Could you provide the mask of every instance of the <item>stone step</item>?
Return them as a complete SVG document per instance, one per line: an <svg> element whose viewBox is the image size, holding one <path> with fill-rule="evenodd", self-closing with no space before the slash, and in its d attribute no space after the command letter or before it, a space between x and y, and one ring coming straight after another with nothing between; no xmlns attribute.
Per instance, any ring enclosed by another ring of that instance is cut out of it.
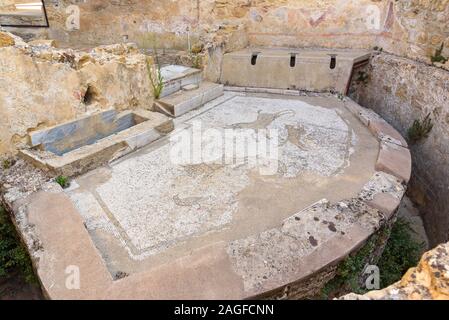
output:
<svg viewBox="0 0 449 320"><path fill-rule="evenodd" d="M162 98L155 103L155 107L156 111L161 112L165 114L169 114L174 117L177 117L201 106L223 95L224 91L224 86L220 84L216 84L211 82L200 82L198 89L185 91L179 91L169 96Z"/></svg>
<svg viewBox="0 0 449 320"><path fill-rule="evenodd" d="M161 94L162 98L170 95L180 90L184 87L192 85L197 87L202 80L202 74L201 70L183 66L177 65L169 65L161 68L161 73L164 80L164 87Z"/></svg>

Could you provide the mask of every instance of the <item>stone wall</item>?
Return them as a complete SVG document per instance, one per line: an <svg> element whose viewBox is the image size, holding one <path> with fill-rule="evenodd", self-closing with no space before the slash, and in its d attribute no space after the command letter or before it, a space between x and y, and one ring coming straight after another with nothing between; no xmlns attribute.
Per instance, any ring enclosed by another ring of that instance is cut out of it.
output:
<svg viewBox="0 0 449 320"><path fill-rule="evenodd" d="M76 118L86 113L110 108L123 109L144 108L148 109L152 107L152 97L145 58L133 45L119 45L96 48L90 53L65 49L56 49L46 45L31 46L27 44L21 39L10 34L0 32L0 72L2 80L0 84L0 157L14 154L18 148L27 146L28 132Z"/></svg>
<svg viewBox="0 0 449 320"><path fill-rule="evenodd" d="M368 80L365 84L359 83L352 95L361 105L371 108L381 115L406 137L408 130L416 119L422 119L430 113L434 126L428 138L411 145L413 161L413 173L409 193L414 202L420 205L427 233L433 246L449 239L449 114L449 72L444 69L388 54L379 54L374 56L369 67L366 71L369 76Z"/></svg>
<svg viewBox="0 0 449 320"><path fill-rule="evenodd" d="M382 35L378 40L377 45L384 48L387 51L399 55L428 62L431 55L435 54L435 50L443 43L445 44L444 55L449 56L449 0L402 0L390 2L389 10Z"/></svg>
<svg viewBox="0 0 449 320"><path fill-rule="evenodd" d="M369 48L379 46L392 53L426 61L442 43L446 43L445 53L449 53L449 0L320 0L179 0L175 1L157 0L90 0L86 2L74 0L45 0L51 28L47 30L41 30L40 36L45 36L59 40L63 44L73 46L91 46L128 41L137 42L140 46L151 47L155 37L160 47L184 50L197 42L220 41L221 33L225 30L232 33L235 26L242 26L247 31L251 45L301 47L360 48ZM80 23L79 29L70 30L71 19L76 13L71 5L76 5L79 9ZM28 29L14 30L28 37L33 37L33 31Z"/></svg>
<svg viewBox="0 0 449 320"><path fill-rule="evenodd" d="M223 54L250 46L263 46L349 48L365 48L381 47L384 51L426 62L444 42L443 56L449 56L449 0L320 0L180 0L176 1L154 0L90 0L86 2L74 0L45 0L50 25L49 29L18 28L10 30L21 35L24 39L43 38L56 39L61 47L90 48L99 45L126 42L136 42L141 49L155 47L187 51L194 46L203 45L205 54L203 65L207 66L205 74L210 81L218 81ZM79 15L79 29L76 23L76 15Z"/></svg>

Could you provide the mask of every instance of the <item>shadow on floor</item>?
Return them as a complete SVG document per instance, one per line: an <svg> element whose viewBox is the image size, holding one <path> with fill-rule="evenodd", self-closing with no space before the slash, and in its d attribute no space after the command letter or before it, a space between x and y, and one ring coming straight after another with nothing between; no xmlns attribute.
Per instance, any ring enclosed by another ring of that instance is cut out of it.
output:
<svg viewBox="0 0 449 320"><path fill-rule="evenodd" d="M23 280L18 274L7 279L0 279L0 300L40 300L44 299L42 292L38 284L30 284Z"/></svg>

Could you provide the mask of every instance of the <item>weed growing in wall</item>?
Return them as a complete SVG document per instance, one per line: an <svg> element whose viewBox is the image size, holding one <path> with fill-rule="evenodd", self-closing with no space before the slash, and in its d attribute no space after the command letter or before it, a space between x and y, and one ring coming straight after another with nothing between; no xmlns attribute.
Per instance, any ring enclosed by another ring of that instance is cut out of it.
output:
<svg viewBox="0 0 449 320"><path fill-rule="evenodd" d="M341 93L338 93L337 95L337 99L341 100L339 101L344 101L345 99L345 95Z"/></svg>
<svg viewBox="0 0 449 320"><path fill-rule="evenodd" d="M190 56L192 61L192 67L197 69L201 69L202 67L202 61L201 52L203 51L204 47L205 46L201 44L197 44L193 46L190 52Z"/></svg>
<svg viewBox="0 0 449 320"><path fill-rule="evenodd" d="M426 116L422 121L418 119L414 121L412 125L408 130L408 137L411 143L415 143L425 138L427 138L433 127L432 119L430 117L430 113L426 115Z"/></svg>
<svg viewBox="0 0 449 320"><path fill-rule="evenodd" d="M62 188L66 188L70 187L70 179L68 177L64 176L59 176L55 178L55 182L59 184Z"/></svg>
<svg viewBox="0 0 449 320"><path fill-rule="evenodd" d="M154 59L154 64L152 59L148 58L146 60L146 64L150 82L152 89L153 95L155 99L159 99L163 90L164 86L164 80L162 75L161 68L159 61L159 57L157 47L157 43L156 36L152 34L144 34L141 40L142 46L145 48L152 48L152 51Z"/></svg>
<svg viewBox="0 0 449 320"><path fill-rule="evenodd" d="M369 75L364 71L360 71L359 70L358 75L356 80L357 84L361 84L360 83L366 86L368 83L369 79Z"/></svg>
<svg viewBox="0 0 449 320"><path fill-rule="evenodd" d="M4 159L2 162L2 168L6 170L10 168L12 165L11 161L7 159Z"/></svg>
<svg viewBox="0 0 449 320"><path fill-rule="evenodd" d="M432 57L431 55L431 60L432 64L435 63L440 63L445 64L449 59L449 58L443 56L442 54L444 47L444 42L443 42L440 47L441 48L436 49L435 53Z"/></svg>
<svg viewBox="0 0 449 320"><path fill-rule="evenodd" d="M202 60L200 55L198 54L194 54L192 60L192 67L196 69L201 69L202 65Z"/></svg>
<svg viewBox="0 0 449 320"><path fill-rule="evenodd" d="M147 59L147 68L151 85L152 87L153 95L155 99L159 99L163 90L164 86L163 79L161 71L161 69L158 63L157 62L155 66L156 70L154 70L154 65L152 65L150 59Z"/></svg>

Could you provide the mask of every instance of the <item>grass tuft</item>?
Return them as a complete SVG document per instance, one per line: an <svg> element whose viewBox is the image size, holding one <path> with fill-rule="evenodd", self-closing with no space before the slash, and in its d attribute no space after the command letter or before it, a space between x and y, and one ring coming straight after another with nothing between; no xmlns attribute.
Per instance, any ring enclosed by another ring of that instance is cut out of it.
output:
<svg viewBox="0 0 449 320"><path fill-rule="evenodd" d="M59 184L63 189L70 187L70 179L67 177L62 175L55 178L55 182Z"/></svg>

